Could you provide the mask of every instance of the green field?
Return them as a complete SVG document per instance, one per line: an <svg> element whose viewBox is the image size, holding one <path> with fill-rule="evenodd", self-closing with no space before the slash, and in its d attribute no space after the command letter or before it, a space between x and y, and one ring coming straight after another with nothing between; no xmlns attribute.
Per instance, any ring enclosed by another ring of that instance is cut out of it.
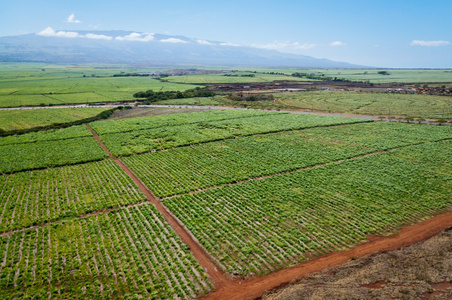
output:
<svg viewBox="0 0 452 300"><path fill-rule="evenodd" d="M334 91L319 91L317 92L283 93L273 95L276 99L276 104L283 108L302 109L342 113L376 115L398 117L402 116L419 117L434 119L443 118L452 119L452 96L440 96L417 94L397 94L375 93L348 92Z"/></svg>
<svg viewBox="0 0 452 300"><path fill-rule="evenodd" d="M277 81L313 81L313 80L304 78L300 78L289 76L257 73L247 72L233 72L235 73L217 74L198 74L175 76L171 76L165 79L165 81L176 83L193 84L201 84L224 83L269 83Z"/></svg>
<svg viewBox="0 0 452 300"><path fill-rule="evenodd" d="M127 157L122 159L158 197L165 197L205 188L278 173L321 164L379 151L430 141L436 141L452 137L450 128L443 126L428 127L416 124L408 124L380 122L376 123L363 123L316 128L245 137L236 139L215 142Z"/></svg>
<svg viewBox="0 0 452 300"><path fill-rule="evenodd" d="M115 156L124 156L146 152L220 140L242 136L275 132L322 126L327 126L350 123L368 122L369 120L351 118L333 117L329 117L314 115L300 115L277 112L268 112L264 115L255 115L264 112L254 111L249 111L249 117L245 118L233 118L216 121L207 121L162 128L154 128L125 132L106 134L100 135L101 140Z"/></svg>
<svg viewBox="0 0 452 300"><path fill-rule="evenodd" d="M6 131L26 129L48 126L54 124L63 124L94 117L107 110L112 108L56 108L54 109L42 109L18 110L0 111L0 130Z"/></svg>
<svg viewBox="0 0 452 300"><path fill-rule="evenodd" d="M365 240L368 235L391 233L402 225L419 221L424 217L451 208L452 156L452 143L448 141L414 146L387 153L306 170L230 186L225 186L193 194L178 196L164 201L165 205L182 221L208 251L214 256L223 270L246 276L256 274L260 275L307 260L315 256L350 247ZM437 167L446 161L444 169Z"/></svg>
<svg viewBox="0 0 452 300"><path fill-rule="evenodd" d="M197 87L193 85L182 85L175 83L163 82L151 77L111 77L112 75L131 70L123 69L98 69L94 67L60 66L50 66L35 64L2 64L6 69L0 72L0 107L9 107L89 103L134 100L132 95L138 91L146 90L163 91L183 91ZM132 70L136 72L141 70Z"/></svg>
<svg viewBox="0 0 452 300"><path fill-rule="evenodd" d="M259 69L258 72L276 72L290 75L297 72L318 75L322 75L333 78L335 77L355 81L368 81L372 83L406 83L410 84L423 83L439 83L439 85L445 84L452 87L452 70L448 69ZM389 75L382 75L377 73L381 71L385 71L389 73Z"/></svg>
<svg viewBox="0 0 452 300"><path fill-rule="evenodd" d="M0 174L27 170L40 169L49 167L67 165L100 160L109 157L102 149L85 126L80 125L63 129L44 131L4 137L0 138L0 169Z"/></svg>
<svg viewBox="0 0 452 300"><path fill-rule="evenodd" d="M2 211L1 215L0 232L46 223L68 217L73 217L96 211L146 201L144 197L130 178L113 162L106 160L80 165L29 171L0 176L0 207Z"/></svg>
<svg viewBox="0 0 452 300"><path fill-rule="evenodd" d="M171 228L153 206L146 205L140 207L130 208L26 231L16 233L0 238L0 252L2 256L2 263L0 267L0 298L5 299L46 299L50 298L67 299L135 299L139 296L145 299L190 299L208 292L212 289L206 274Z"/></svg>
<svg viewBox="0 0 452 300"><path fill-rule="evenodd" d="M333 251L347 249L366 240L369 235L396 233L401 227L452 209L452 132L450 127L392 122L377 122L361 119L270 111L228 109L93 122L89 123L108 148L126 164L158 199L187 229L226 275L250 277L269 273ZM5 299L193 299L212 292L215 284L192 254L193 249L183 243L140 187L120 166L119 158L109 158L85 125L0 137L0 298Z"/></svg>

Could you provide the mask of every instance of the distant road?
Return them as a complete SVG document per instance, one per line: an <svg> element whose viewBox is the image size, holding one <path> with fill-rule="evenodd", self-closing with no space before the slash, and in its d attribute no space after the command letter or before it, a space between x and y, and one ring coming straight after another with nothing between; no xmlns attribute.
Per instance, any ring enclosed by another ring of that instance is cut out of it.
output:
<svg viewBox="0 0 452 300"><path fill-rule="evenodd" d="M208 106L186 105L138 105L133 107L146 108L169 108L202 109L204 110L209 109L219 110L226 109L254 110L259 110L261 109L245 108L228 107L218 106ZM82 104L78 105L54 106L23 107L5 108L0 108L0 111L11 110L43 109L62 108L80 108L87 107L85 108L96 107L109 107L128 106L127 104L123 105L120 104L116 105L93 105ZM320 112L302 111L284 110L280 110L283 112L295 113L300 114L309 114L318 115L333 116L350 117L364 119L376 120L376 121L381 119L376 116L368 115L346 114L334 113ZM423 121L422 124L438 125L436 122ZM388 121L394 122L400 122L400 120L393 119ZM448 123L444 123L443 125L452 126L452 124ZM387 121L389 120L384 119L383 121Z"/></svg>

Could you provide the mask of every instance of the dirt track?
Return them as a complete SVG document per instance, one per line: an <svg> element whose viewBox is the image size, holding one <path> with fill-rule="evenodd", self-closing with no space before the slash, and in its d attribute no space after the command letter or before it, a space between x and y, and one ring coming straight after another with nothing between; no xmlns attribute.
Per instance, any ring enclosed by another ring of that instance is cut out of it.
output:
<svg viewBox="0 0 452 300"><path fill-rule="evenodd" d="M405 227L396 235L388 237L373 237L369 238L369 242L363 243L348 251L334 252L330 254L313 259L303 264L267 275L244 281L229 281L218 287L216 291L203 298L203 300L212 299L225 299L229 300L248 299L252 299L260 297L264 291L270 290L289 283L296 278L312 273L318 272L323 269L341 264L351 259L373 253L397 249L422 241L431 237L443 230L452 226L452 212L447 212L417 224Z"/></svg>
<svg viewBox="0 0 452 300"><path fill-rule="evenodd" d="M102 142L96 132L90 128L89 124L85 124L88 129L92 134L104 151L106 151L112 160L116 162L130 177L144 194L150 203L152 203L159 211L170 226L174 229L176 233L185 244L190 247L191 252L198 262L205 270L210 277L215 286L225 284L228 280L224 274L212 261L207 253L194 239L191 235L173 215L169 213L165 206L158 200L141 180L123 163L121 159L114 157L113 155Z"/></svg>

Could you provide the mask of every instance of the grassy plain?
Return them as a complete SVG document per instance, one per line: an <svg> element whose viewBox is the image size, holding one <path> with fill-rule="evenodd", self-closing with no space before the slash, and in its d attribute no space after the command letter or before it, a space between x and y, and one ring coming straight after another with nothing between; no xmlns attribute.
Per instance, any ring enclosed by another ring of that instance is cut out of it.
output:
<svg viewBox="0 0 452 300"><path fill-rule="evenodd" d="M165 81L177 83L194 84L228 83L270 83L276 81L313 81L312 79L300 78L284 75L265 74L261 73L247 72L233 72L235 73L217 74L195 74L191 75L171 76L165 79Z"/></svg>
<svg viewBox="0 0 452 300"><path fill-rule="evenodd" d="M43 109L19 110L14 110L0 111L0 130L7 131L33 128L46 126L54 124L62 124L93 117L112 108L97 108L93 107L91 108L85 107L87 108L65 108Z"/></svg>

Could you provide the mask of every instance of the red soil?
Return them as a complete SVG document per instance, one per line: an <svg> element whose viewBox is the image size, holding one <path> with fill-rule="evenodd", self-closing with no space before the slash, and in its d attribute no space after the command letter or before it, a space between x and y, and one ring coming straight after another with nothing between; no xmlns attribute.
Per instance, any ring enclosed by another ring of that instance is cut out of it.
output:
<svg viewBox="0 0 452 300"><path fill-rule="evenodd" d="M289 283L296 278L304 276L308 274L318 272L326 268L335 266L343 263L351 259L378 252L398 249L427 239L437 234L441 231L452 226L452 212L447 212L420 223L402 228L398 234L388 237L373 237L367 242L359 245L349 251L334 252L324 256L313 259L303 264L276 272L265 276L257 277L243 281L229 281L216 288L218 290L201 299L225 299L229 300L240 299L251 299L260 297L265 291L270 290Z"/></svg>

